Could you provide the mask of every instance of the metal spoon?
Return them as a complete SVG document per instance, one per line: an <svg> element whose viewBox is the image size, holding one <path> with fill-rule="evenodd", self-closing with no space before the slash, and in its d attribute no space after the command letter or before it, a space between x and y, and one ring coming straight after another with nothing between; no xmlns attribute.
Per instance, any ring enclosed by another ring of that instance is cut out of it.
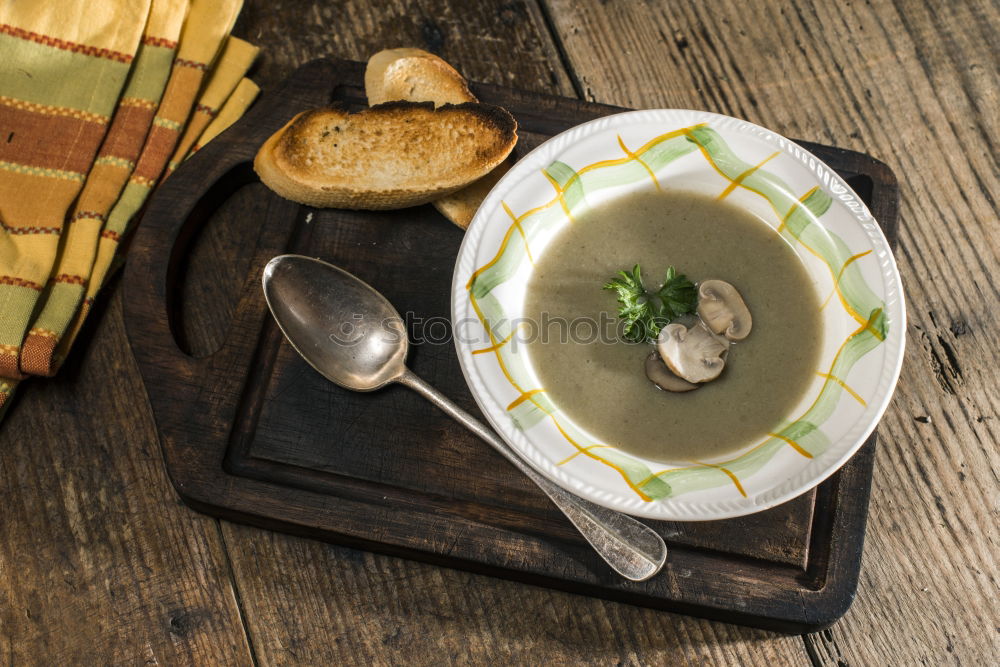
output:
<svg viewBox="0 0 1000 667"><path fill-rule="evenodd" d="M489 444L526 475L559 507L604 560L619 574L633 581L644 581L656 574L665 563L667 551L663 539L651 529L630 517L579 498L540 475L493 432L410 371L405 365L409 341L399 314L381 294L354 276L326 262L298 255L282 255L272 259L265 267L262 279L266 301L280 328L295 350L314 368L332 382L346 389L357 391L372 391L396 381L415 390Z"/></svg>

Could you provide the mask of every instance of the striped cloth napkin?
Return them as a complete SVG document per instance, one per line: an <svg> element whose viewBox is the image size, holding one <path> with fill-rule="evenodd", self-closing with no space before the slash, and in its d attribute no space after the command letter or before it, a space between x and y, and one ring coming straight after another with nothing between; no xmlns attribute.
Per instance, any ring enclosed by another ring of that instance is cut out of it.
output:
<svg viewBox="0 0 1000 667"><path fill-rule="evenodd" d="M180 162L240 117L256 97L257 87L244 77L257 53L256 47L229 35L243 0L59 0L49 2L0 2L0 412L7 408L17 383L30 375L52 376L64 360L118 254L118 248L151 192Z"/></svg>

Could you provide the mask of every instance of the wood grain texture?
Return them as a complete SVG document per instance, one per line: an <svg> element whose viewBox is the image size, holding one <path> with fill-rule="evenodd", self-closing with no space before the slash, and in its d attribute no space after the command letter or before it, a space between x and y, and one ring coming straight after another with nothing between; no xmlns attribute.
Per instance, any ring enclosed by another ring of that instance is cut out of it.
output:
<svg viewBox="0 0 1000 667"><path fill-rule="evenodd" d="M987 664L1000 654L997 631L997 529L998 355L995 334L1000 321L995 275L1000 268L996 197L1000 187L996 138L1000 129L1000 91L995 64L1000 47L996 4L962 2L931 6L920 2L822 3L717 2L709 3L586 3L552 0L547 5L580 88L599 101L628 105L696 107L741 116L788 135L828 141L873 154L895 170L902 184L902 233L897 257L908 297L908 349L898 392L882 424L862 580L854 607L837 626L804 640L815 664L941 664Z"/></svg>
<svg viewBox="0 0 1000 667"><path fill-rule="evenodd" d="M252 584L242 588L256 653L264 664L467 665L475 664L546 665L621 665L666 664L803 665L807 660L800 639L589 598L270 533L226 522L223 527L241 580Z"/></svg>
<svg viewBox="0 0 1000 667"><path fill-rule="evenodd" d="M249 657L217 521L192 513L176 498L163 468L157 438L134 362L125 345L120 299L116 294L99 308L99 327L94 317L79 342L89 353L72 357L54 381L28 383L0 430L0 660L5 664L200 664L246 662Z"/></svg>
<svg viewBox="0 0 1000 667"><path fill-rule="evenodd" d="M288 76L297 66L312 59L329 55L350 60L365 61L378 50L407 46L421 48L441 56L469 79L542 92L571 95L573 90L565 69L560 65L555 45L534 2L489 0L465 3L460 0L348 0L335 3L282 0L272 2L246 1L233 33L263 47L259 63L253 77L263 88L272 87Z"/></svg>

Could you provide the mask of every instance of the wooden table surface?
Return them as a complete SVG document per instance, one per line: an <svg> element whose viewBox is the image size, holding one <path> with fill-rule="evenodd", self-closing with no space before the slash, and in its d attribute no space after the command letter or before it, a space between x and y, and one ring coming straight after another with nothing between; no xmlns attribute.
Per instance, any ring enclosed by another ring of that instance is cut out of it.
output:
<svg viewBox="0 0 1000 667"><path fill-rule="evenodd" d="M998 254L998 179L1000 8L991 2L708 0L679 2L406 0L318 2L248 0L234 33L263 47L255 78L266 91L304 61L326 54L362 60L384 47L414 45L440 54L471 79L632 107L694 107L742 117L791 136L868 152L892 166L902 185L899 263L908 299L908 348L899 388L881 425L863 570L854 607L832 629L806 636L786 636L597 600L272 533L202 516L181 505L165 473L146 398L123 331L120 285L113 284L58 379L27 383L0 429L0 658L4 664L507 664L650 664L829 665L996 664L1000 657L997 441L1000 432Z"/></svg>

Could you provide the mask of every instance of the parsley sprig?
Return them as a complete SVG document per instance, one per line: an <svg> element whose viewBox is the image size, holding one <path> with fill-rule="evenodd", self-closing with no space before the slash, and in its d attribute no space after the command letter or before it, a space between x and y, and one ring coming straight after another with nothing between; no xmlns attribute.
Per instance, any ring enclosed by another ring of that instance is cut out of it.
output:
<svg viewBox="0 0 1000 667"><path fill-rule="evenodd" d="M604 285L604 289L615 291L619 305L619 316L624 322L623 337L633 342L653 342L662 328L681 315L695 312L697 305L697 291L694 284L682 274L678 275L673 265L667 269L665 280L655 292L647 290L642 281L640 265L636 264L631 271L622 270L618 272L617 276Z"/></svg>

